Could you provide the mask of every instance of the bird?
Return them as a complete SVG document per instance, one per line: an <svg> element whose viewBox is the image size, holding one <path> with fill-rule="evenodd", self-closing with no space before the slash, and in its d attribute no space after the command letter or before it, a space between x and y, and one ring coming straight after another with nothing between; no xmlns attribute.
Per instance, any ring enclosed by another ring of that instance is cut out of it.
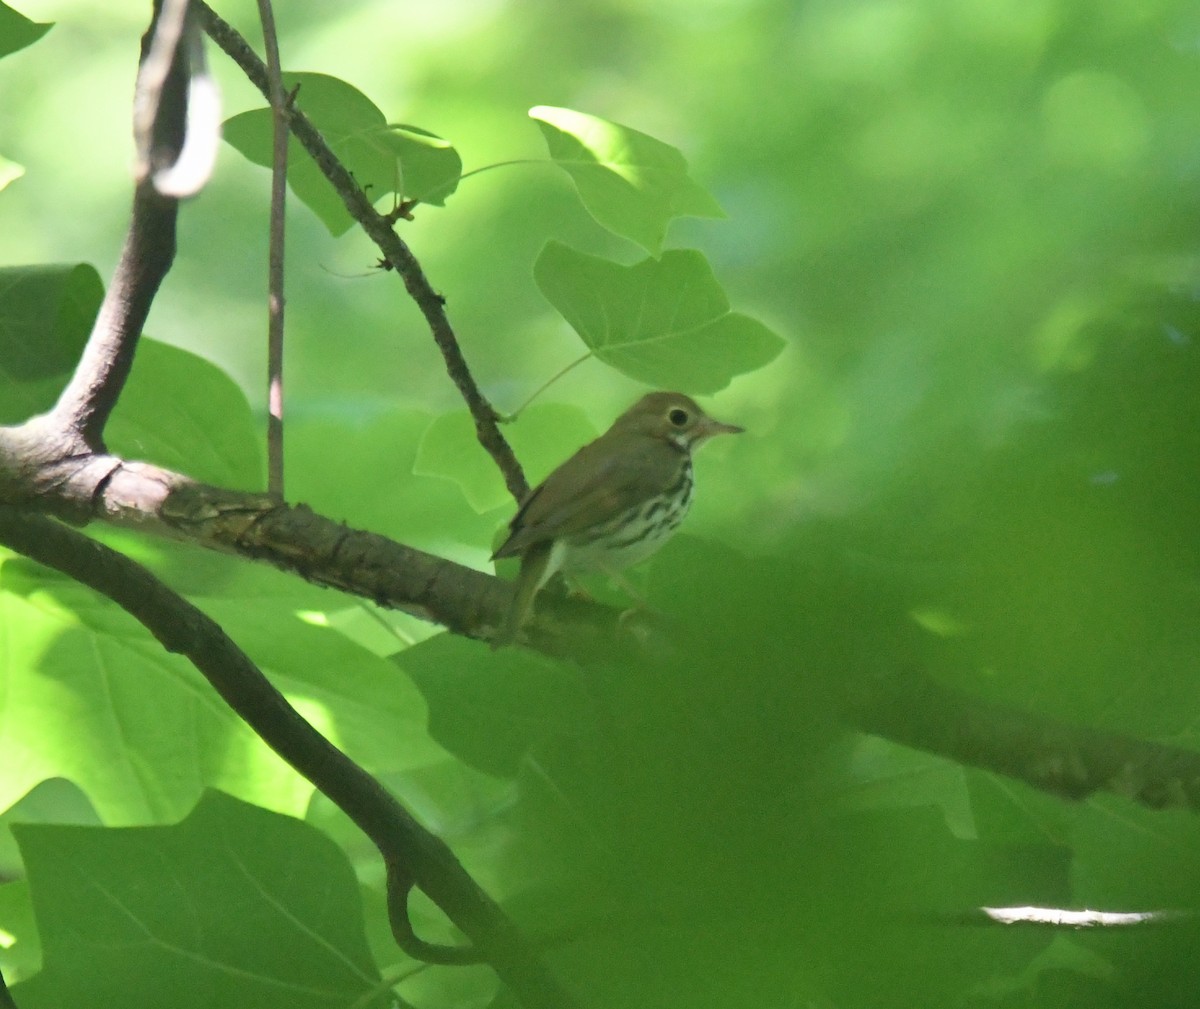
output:
<svg viewBox="0 0 1200 1009"><path fill-rule="evenodd" d="M520 557L521 564L514 595L504 623L492 641L493 649L514 642L530 617L538 591L557 573L572 574L600 571L619 580L621 571L649 557L673 535L691 506L694 489L692 451L714 435L742 433L745 428L711 419L693 399L683 393L659 391L645 395L619 416L603 435L579 449L527 495L509 524L508 534L491 559Z"/></svg>

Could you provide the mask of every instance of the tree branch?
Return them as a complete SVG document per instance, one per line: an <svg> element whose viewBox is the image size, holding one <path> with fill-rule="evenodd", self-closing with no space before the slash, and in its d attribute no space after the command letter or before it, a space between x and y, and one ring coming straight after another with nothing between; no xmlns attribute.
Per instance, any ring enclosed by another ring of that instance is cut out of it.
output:
<svg viewBox="0 0 1200 1009"><path fill-rule="evenodd" d="M203 163L215 156L218 115L214 115L210 81L204 71L199 27L189 18L187 0L162 0L144 39L135 97L135 132L140 161L130 226L115 274L109 286L78 367L51 412L47 427L70 439L76 452L103 449L103 430L128 377L140 333L158 288L173 262L178 198L184 194L183 177L193 193L207 176ZM189 105L198 106L203 114L190 118Z"/></svg>
<svg viewBox="0 0 1200 1009"><path fill-rule="evenodd" d="M46 457L56 444L44 436L41 418L16 428L0 428L0 504L30 507L80 523L95 519L266 562L320 585L360 596L439 624L463 636L489 641L501 625L511 600L512 583L315 514L305 506L284 504L269 495L238 492L202 484L174 471L109 455L68 454L54 460ZM574 600L547 596L539 604L539 617L528 628L528 641L548 654L573 658L613 652L610 637L617 625L617 611Z"/></svg>
<svg viewBox="0 0 1200 1009"><path fill-rule="evenodd" d="M1065 799L1078 800L1098 792L1110 792L1155 809L1184 807L1200 812L1200 753L1087 727L1077 726L974 696L941 684L918 671L893 671L852 684L847 711L850 721L862 730L928 752L1018 780Z"/></svg>
<svg viewBox="0 0 1200 1009"><path fill-rule="evenodd" d="M50 468L51 476L40 476L35 465L15 459L24 430L0 430L0 502L29 504L82 521L94 517L265 562L311 581L434 621L459 635L490 641L501 626L511 600L512 583L315 514L307 507L283 504L266 495L247 494L204 485L164 469L111 456L71 457ZM1040 790L1072 800L1105 790L1154 808L1183 806L1200 812L1200 753L1061 721L975 697L942 685L918 672L889 670L845 679L844 718L853 728L1028 783ZM651 662L678 651L668 632L653 623L622 621L617 611L594 603L543 595L525 642L540 653L588 666L598 661Z"/></svg>
<svg viewBox="0 0 1200 1009"><path fill-rule="evenodd" d="M0 541L11 549L59 571L110 599L140 622L169 651L184 655L206 678L226 702L274 750L344 811L370 838L382 854L388 871L389 915L398 944L415 957L436 963L480 962L466 951L427 944L413 934L405 906L412 885L419 886L447 915L526 1006L566 1009L575 1002L544 966L510 920L462 867L445 843L421 826L379 783L314 729L211 618L169 589L144 568L123 555L53 521L12 508L0 507Z"/></svg>
<svg viewBox="0 0 1200 1009"><path fill-rule="evenodd" d="M379 248L386 262L401 276L407 290L423 314L446 365L447 371L463 398L473 418L479 442L495 461L512 496L519 502L527 495L529 487L521 467L498 426L499 415L484 395L471 374L444 309L445 299L433 289L411 249L396 233L392 225L376 209L300 108L294 105L289 109L291 130L342 199L347 210ZM269 98L268 70L241 35L200 0L195 5L206 32L237 64L260 91Z"/></svg>

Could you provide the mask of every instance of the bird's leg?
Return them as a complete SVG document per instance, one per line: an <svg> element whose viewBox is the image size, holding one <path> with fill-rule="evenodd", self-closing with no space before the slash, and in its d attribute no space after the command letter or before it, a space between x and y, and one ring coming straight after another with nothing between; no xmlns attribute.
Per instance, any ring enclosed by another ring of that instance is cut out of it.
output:
<svg viewBox="0 0 1200 1009"><path fill-rule="evenodd" d="M561 561L561 556L556 557L555 545L552 540L530 546L522 555L521 565L514 594L503 625L492 640L493 650L514 642L521 630L532 614L534 600L543 583L554 574L555 560Z"/></svg>
<svg viewBox="0 0 1200 1009"><path fill-rule="evenodd" d="M605 575L623 592L633 600L637 608L649 608L649 605L643 593L635 587L624 575L620 570L604 565L600 565L599 570Z"/></svg>

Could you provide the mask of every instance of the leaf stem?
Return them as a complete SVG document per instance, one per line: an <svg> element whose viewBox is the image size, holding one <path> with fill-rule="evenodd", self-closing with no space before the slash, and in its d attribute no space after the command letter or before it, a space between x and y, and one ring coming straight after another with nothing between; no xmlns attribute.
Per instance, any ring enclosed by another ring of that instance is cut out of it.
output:
<svg viewBox="0 0 1200 1009"><path fill-rule="evenodd" d="M431 197L438 197L450 190L451 186L457 187L464 180L472 176L498 168L526 164L550 164L554 162L544 158L524 158L522 159L513 159L489 164L458 175L447 181L441 186L425 194L419 202L428 204Z"/></svg>
<svg viewBox="0 0 1200 1009"><path fill-rule="evenodd" d="M517 165L528 164L550 164L554 163L550 159L542 158L523 158L521 159L513 159L494 163L482 166L460 174L457 181L460 182L469 177L498 168Z"/></svg>
<svg viewBox="0 0 1200 1009"><path fill-rule="evenodd" d="M405 965L401 967L393 967L381 972L381 977L378 983L352 1003L349 1009L367 1009L382 995L391 991L391 989L428 968L428 964L420 963L415 965ZM399 997L395 992L391 992L392 997L399 1009L412 1009L411 1004Z"/></svg>
<svg viewBox="0 0 1200 1009"><path fill-rule="evenodd" d="M593 353L590 349L588 352L566 365L544 383L521 404L516 410L501 419L505 422L511 422L516 420L519 416L532 402L552 385L582 363L593 357Z"/></svg>

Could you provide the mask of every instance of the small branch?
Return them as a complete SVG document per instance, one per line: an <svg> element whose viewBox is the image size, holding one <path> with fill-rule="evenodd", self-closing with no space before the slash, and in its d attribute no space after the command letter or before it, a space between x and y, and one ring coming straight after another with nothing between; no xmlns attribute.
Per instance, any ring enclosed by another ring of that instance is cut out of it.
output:
<svg viewBox="0 0 1200 1009"><path fill-rule="evenodd" d="M268 287L269 293L268 366L268 422L267 433L268 493L280 501L284 499L283 387L285 210L288 144L288 109L290 101L283 88L277 36L270 0L257 0L263 32L273 129Z"/></svg>
<svg viewBox="0 0 1200 1009"><path fill-rule="evenodd" d="M445 843L424 828L379 783L314 729L211 618L183 599L136 562L50 519L0 506L0 539L5 545L76 580L113 601L142 624L168 651L185 655L229 705L273 749L345 812L370 838L383 855L388 872L389 911L398 943L415 957L438 963L480 962L468 951L425 944L413 935L404 904L413 885L419 886L472 942L475 948L528 1008L569 1009L575 1002L544 966L510 920L462 867Z"/></svg>
<svg viewBox="0 0 1200 1009"><path fill-rule="evenodd" d="M527 495L529 487L519 463L498 427L499 415L481 391L472 376L444 310L444 298L433 289L416 258L385 217L377 211L346 169L331 151L317 130L298 107L290 108L290 129L343 200L347 210L379 248L387 264L400 275L408 292L420 309L442 355L449 375L461 394L474 420L478 440L500 469L509 491L518 502ZM269 98L269 84L266 67L242 37L201 0L196 0L197 10L207 33L234 61L261 92Z"/></svg>
<svg viewBox="0 0 1200 1009"><path fill-rule="evenodd" d="M135 131L139 155L138 174L130 226L120 259L81 359L71 379L49 416L48 427L73 440L75 451L103 451L103 431L131 369L140 332L158 288L173 262L178 199L176 169L189 148L201 162L204 147L216 147L216 121L211 86L193 85L197 74L205 78L199 28L187 18L187 0L164 0L144 38L135 99ZM188 121L192 86L204 97L198 104L205 110L198 123ZM195 182L197 170L191 165L181 171ZM188 139L210 133L204 140Z"/></svg>

